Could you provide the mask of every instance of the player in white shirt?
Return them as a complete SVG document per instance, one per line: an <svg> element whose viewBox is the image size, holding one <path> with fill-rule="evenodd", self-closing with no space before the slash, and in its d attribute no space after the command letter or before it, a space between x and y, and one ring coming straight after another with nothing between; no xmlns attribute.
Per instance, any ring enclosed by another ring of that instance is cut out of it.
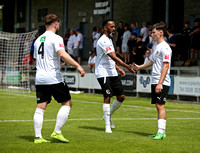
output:
<svg viewBox="0 0 200 153"><path fill-rule="evenodd" d="M158 114L158 130L156 134L152 135L153 139L155 140L164 139L166 136L165 130L166 128L166 115L165 104L169 89L170 85L170 71L171 61L172 51L169 45L165 42L164 38L164 34L166 31L166 24L162 22L156 24L154 24L152 30L152 37L154 41L158 44L154 46L153 51L153 52L150 57L150 61L147 62L142 65L135 65L134 68L137 71L144 68L152 66L152 83L151 87L152 97L152 101L151 103L156 105L157 110Z"/></svg>
<svg viewBox="0 0 200 153"><path fill-rule="evenodd" d="M46 32L39 37L37 39L34 44L34 57L36 60L36 69L37 67L35 82L36 88L37 106L34 115L34 122L35 138L34 143L44 143L50 141L43 139L41 133L43 122L43 118L47 105L51 100L51 96L53 96L55 100L59 103L61 103L61 107L57 115L56 123L55 128L52 134L50 138L59 140L63 142L70 142L62 136L61 130L68 118L72 103L71 97L68 88L61 75L60 68L60 57L66 62L73 66L75 66L80 73L83 78L85 73L82 67L75 61L71 58L69 54L65 51L64 46L63 38L56 34L59 30L59 26L60 22L59 18L54 14L49 14L44 18L46 28Z"/></svg>
<svg viewBox="0 0 200 153"><path fill-rule="evenodd" d="M125 98L120 78L119 77L117 71L121 74L122 77L125 76L125 71L120 68L116 65L116 63L128 69L131 73L135 72L132 68L121 60L116 56L115 51L111 37L112 38L113 37L115 30L115 24L113 20L108 19L103 22L102 26L104 31L104 33L100 38L97 43L96 53L97 55L95 65L95 74L100 85L101 85L103 96L104 94L104 102L103 107L105 126L105 132L108 133L112 133L111 127L112 128L114 128L114 125L111 119L111 115L120 107ZM112 104L111 109L110 106L110 100L113 95L116 95L116 98Z"/></svg>

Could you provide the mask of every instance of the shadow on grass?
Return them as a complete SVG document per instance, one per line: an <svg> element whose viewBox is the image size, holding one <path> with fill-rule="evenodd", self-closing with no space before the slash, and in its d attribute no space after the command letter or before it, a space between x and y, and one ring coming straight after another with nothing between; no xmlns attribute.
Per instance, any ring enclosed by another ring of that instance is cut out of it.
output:
<svg viewBox="0 0 200 153"><path fill-rule="evenodd" d="M22 139L26 140L30 142L33 142L35 137L33 136L19 136L20 139Z"/></svg>
<svg viewBox="0 0 200 153"><path fill-rule="evenodd" d="M152 133L147 133L135 131L126 131L127 133L131 133L136 134L141 136L148 137L148 135L152 135Z"/></svg>
<svg viewBox="0 0 200 153"><path fill-rule="evenodd" d="M106 129L102 128L95 127L87 126L79 126L79 128L93 130L100 131L104 131Z"/></svg>

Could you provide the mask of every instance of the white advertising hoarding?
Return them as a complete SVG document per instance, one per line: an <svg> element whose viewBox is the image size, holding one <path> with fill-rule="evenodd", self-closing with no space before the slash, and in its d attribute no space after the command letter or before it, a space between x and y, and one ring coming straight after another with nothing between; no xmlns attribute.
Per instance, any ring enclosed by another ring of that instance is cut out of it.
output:
<svg viewBox="0 0 200 153"><path fill-rule="evenodd" d="M177 76L175 77L174 78L174 94L179 95L187 95L196 96L200 96L200 77L181 77Z"/></svg>
<svg viewBox="0 0 200 153"><path fill-rule="evenodd" d="M141 74L143 75L137 74L137 81L136 88L136 92L143 92L150 93L151 91L151 85L152 79L151 75L147 75Z"/></svg>

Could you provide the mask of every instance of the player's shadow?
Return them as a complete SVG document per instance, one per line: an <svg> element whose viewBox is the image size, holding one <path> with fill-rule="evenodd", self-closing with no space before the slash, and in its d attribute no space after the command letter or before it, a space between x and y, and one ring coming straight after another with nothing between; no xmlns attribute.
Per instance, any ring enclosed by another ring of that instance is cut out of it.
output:
<svg viewBox="0 0 200 153"><path fill-rule="evenodd" d="M79 126L79 128L93 130L100 131L104 131L106 129L97 127L87 126Z"/></svg>
<svg viewBox="0 0 200 153"><path fill-rule="evenodd" d="M27 141L32 142L34 141L34 136L19 136L20 139L23 139Z"/></svg>
<svg viewBox="0 0 200 153"><path fill-rule="evenodd" d="M131 133L135 134L146 137L149 135L152 135L152 132L151 134L149 133L140 132L136 131L126 131L127 133Z"/></svg>

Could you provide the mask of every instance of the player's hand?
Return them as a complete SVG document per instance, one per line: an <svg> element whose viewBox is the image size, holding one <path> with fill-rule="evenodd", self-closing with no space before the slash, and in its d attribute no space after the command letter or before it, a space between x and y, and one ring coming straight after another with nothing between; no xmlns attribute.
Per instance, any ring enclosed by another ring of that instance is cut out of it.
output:
<svg viewBox="0 0 200 153"><path fill-rule="evenodd" d="M156 88L155 89L156 94L157 93L161 93L162 91L162 84L157 84Z"/></svg>
<svg viewBox="0 0 200 153"><path fill-rule="evenodd" d="M125 75L126 75L124 70L120 69L118 71L123 78Z"/></svg>
<svg viewBox="0 0 200 153"><path fill-rule="evenodd" d="M85 72L83 68L80 66L78 66L77 69L79 72L82 78L83 77L85 76Z"/></svg>
<svg viewBox="0 0 200 153"><path fill-rule="evenodd" d="M134 63L133 68L136 72L137 71L139 70L139 65L135 64Z"/></svg>
<svg viewBox="0 0 200 153"><path fill-rule="evenodd" d="M127 68L131 73L135 74L135 70L133 68L132 70L132 65L130 64Z"/></svg>

